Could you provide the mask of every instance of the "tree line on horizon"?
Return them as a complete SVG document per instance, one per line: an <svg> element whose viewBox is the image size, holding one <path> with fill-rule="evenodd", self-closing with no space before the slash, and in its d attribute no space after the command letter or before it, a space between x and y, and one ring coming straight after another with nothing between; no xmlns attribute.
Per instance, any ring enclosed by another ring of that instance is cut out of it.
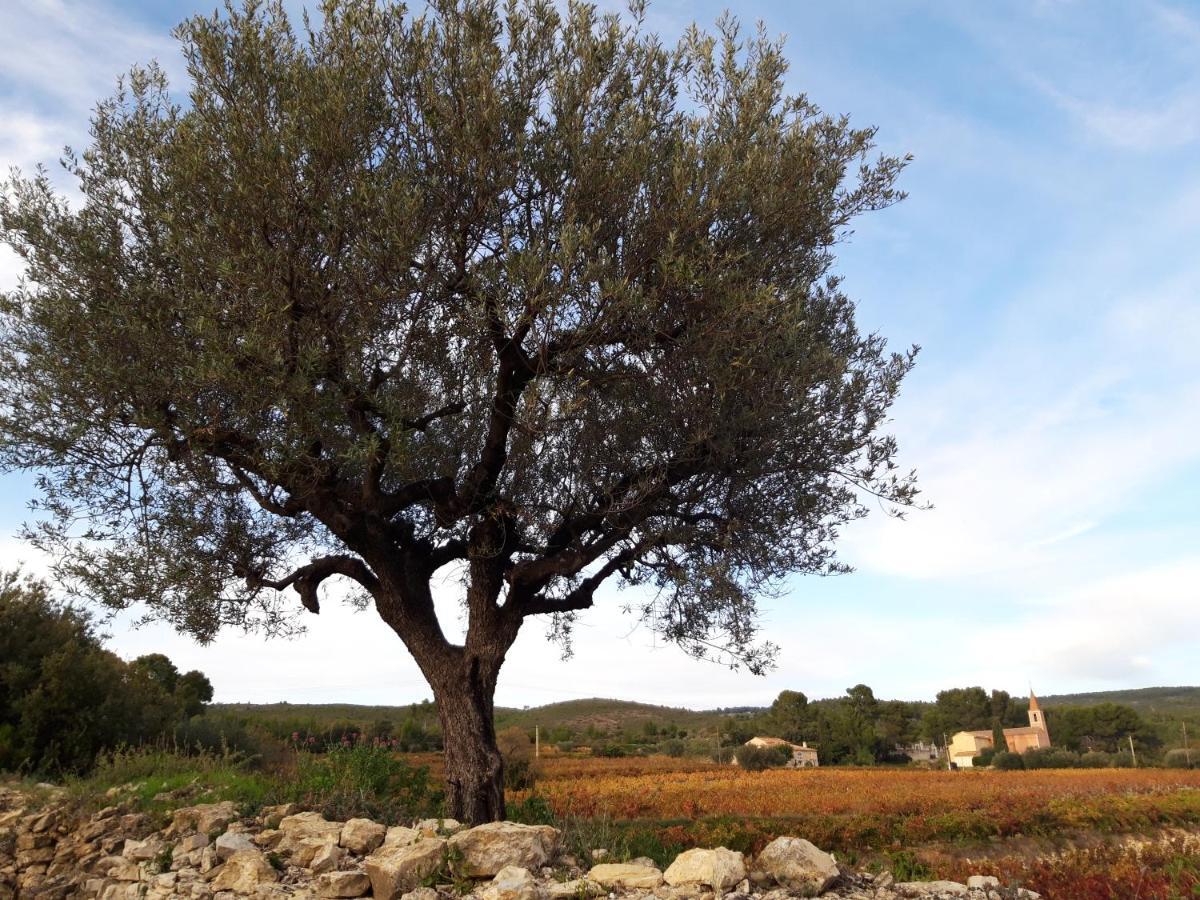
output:
<svg viewBox="0 0 1200 900"><path fill-rule="evenodd" d="M224 748L260 762L293 750L318 754L363 743L398 753L441 751L444 747L436 703L428 700L405 707L370 709L371 720L318 715L319 707L208 706L213 688L201 671L180 673L169 657L155 652L127 662L105 648L97 623L85 612L55 600L46 584L10 573L0 576L0 770L57 775L86 772L101 754L123 747L166 741L184 753ZM934 702L879 700L869 686L859 683L838 698L810 701L801 691L783 690L769 708L706 718L689 712L690 725L670 720L671 713L610 725L548 718L537 726L541 745L561 753L583 752L598 756L652 755L711 756L724 763L752 736L770 736L818 747L821 765L879 765L909 763L901 748L922 741L943 746L947 736L961 730L993 730L1002 748L1001 729L1026 723L1027 703L1001 691L976 686L941 690ZM1074 765L1086 754L1090 764L1122 763L1118 755L1130 739L1143 762L1171 761L1178 745L1160 722L1151 722L1127 705L1103 703L1046 709L1055 753L1037 764ZM511 743L529 744L534 726L510 719L518 711L501 711L499 718Z"/></svg>
<svg viewBox="0 0 1200 900"><path fill-rule="evenodd" d="M1003 729L1027 725L1028 703L1002 690L987 691L978 686L951 688L938 693L934 702L877 699L869 686L861 684L849 688L843 697L811 701L800 691L783 690L768 709L756 714L728 716L720 724L721 743L733 748L758 735L777 737L796 743L807 743L818 748L822 765L843 764L867 765L908 762L903 748L921 742L944 748L950 737L960 731L993 731L997 747L1004 748ZM1121 752L1129 738L1147 760L1160 758L1169 741L1160 725L1149 722L1129 706L1107 702L1090 705L1052 707L1044 711L1053 747L1072 754Z"/></svg>

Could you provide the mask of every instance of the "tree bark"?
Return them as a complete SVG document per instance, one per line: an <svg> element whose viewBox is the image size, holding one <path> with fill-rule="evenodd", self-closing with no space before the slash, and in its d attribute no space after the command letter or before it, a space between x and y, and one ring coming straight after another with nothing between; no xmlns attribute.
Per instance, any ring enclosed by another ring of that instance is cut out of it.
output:
<svg viewBox="0 0 1200 900"><path fill-rule="evenodd" d="M481 554L471 561L471 580L466 594L471 614L465 642L461 646L448 643L437 620L430 588L430 567L412 564L390 574L376 597L376 609L407 646L433 691L441 725L444 749L447 815L472 825L505 819L504 762L497 746L494 722L494 698L500 668L518 633L523 618L495 604L501 585L501 569L496 557ZM391 560L383 553L375 564L386 573Z"/></svg>
<svg viewBox="0 0 1200 900"><path fill-rule="evenodd" d="M494 694L499 665L493 671L476 657L468 657L431 679L441 725L444 748L447 815L472 825L505 819L503 758L497 746L494 724Z"/></svg>

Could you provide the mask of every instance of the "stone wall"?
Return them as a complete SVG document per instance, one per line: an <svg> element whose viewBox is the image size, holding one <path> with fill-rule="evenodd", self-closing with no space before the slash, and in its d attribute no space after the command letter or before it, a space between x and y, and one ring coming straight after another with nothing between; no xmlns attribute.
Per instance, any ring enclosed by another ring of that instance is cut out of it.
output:
<svg viewBox="0 0 1200 900"><path fill-rule="evenodd" d="M598 897L656 900L785 900L792 897L822 897L849 900L898 900L902 898L969 898L973 900L1037 900L1033 892L1001 887L992 879L974 876L967 885L949 882L896 883L889 877L847 871L831 856L800 837L779 837L754 858L723 848L687 850L662 872L651 860L608 861L605 848L595 848L584 861L564 851L559 831L551 827L502 822L467 828L452 820L427 820L391 827L365 819L334 822L293 805L267 808L254 818L241 818L233 802L206 803L175 808L166 821L135 810L131 801L119 802L92 813L76 812L59 793L37 806L21 791L0 788L0 900L79 897L100 900L230 900L246 897L299 899L368 897L393 900L579 900Z"/></svg>

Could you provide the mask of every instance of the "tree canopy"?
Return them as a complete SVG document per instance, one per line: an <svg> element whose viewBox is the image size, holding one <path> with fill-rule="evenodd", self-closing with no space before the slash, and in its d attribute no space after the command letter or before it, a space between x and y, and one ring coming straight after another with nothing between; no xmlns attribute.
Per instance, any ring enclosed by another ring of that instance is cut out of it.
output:
<svg viewBox="0 0 1200 900"><path fill-rule="evenodd" d="M189 717L200 713L213 694L207 678L197 670L181 676L168 658L158 653L127 663L105 649L92 619L82 610L57 603L44 583L11 573L0 573L0 769L15 769L56 774L89 770L100 751L160 738ZM175 675L168 683L160 676L169 671Z"/></svg>
<svg viewBox="0 0 1200 900"><path fill-rule="evenodd" d="M525 617L544 614L561 641L607 579L648 587L631 604L644 621L690 653L763 670L774 649L757 638L756 602L790 573L845 571L833 550L840 528L879 498L893 511L915 501L915 479L896 468L896 443L883 426L914 353L889 353L881 336L861 333L834 269L834 248L857 215L895 203L902 158L873 155L874 133L785 92L782 44L723 19L715 36L691 27L673 48L645 28L640 6L624 19L581 2L436 0L422 13L372 0L330 0L299 34L276 1L190 19L178 29L190 79L186 98L171 94L159 67L137 68L94 116L90 147L65 159L83 199L71 207L41 173L8 181L0 206L2 236L26 260L29 278L0 305L0 465L41 472L42 516L30 536L58 555L60 577L115 609L138 603L204 641L226 625L285 632L296 624L288 587L315 614L325 579L345 577L405 643L430 681L445 717L457 696L475 698L456 728L444 721L451 782L483 767L499 783L490 703L500 665ZM469 627L462 647L447 642L433 609L430 579L446 567L461 576ZM486 756L456 762L457 746L479 743ZM465 817L498 815L495 799Z"/></svg>

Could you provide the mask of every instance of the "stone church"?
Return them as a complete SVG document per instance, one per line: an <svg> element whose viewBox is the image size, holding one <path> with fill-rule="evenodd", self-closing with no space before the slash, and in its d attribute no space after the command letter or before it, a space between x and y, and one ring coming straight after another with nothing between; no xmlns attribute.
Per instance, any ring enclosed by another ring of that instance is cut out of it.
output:
<svg viewBox="0 0 1200 900"><path fill-rule="evenodd" d="M1030 726L1002 729L1008 752L1023 753L1029 750L1046 748L1052 746L1044 717L1035 695L1031 690L1028 715ZM994 746L993 731L966 731L955 733L949 747L950 761L961 768L973 767L972 760L986 749Z"/></svg>

